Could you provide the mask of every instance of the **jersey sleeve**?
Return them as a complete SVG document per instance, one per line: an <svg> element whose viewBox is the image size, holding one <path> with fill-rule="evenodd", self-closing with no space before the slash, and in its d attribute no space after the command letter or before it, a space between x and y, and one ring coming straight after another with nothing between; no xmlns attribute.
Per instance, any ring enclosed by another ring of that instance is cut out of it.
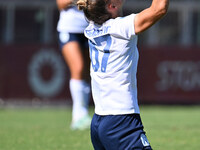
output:
<svg viewBox="0 0 200 150"><path fill-rule="evenodd" d="M117 35L126 39L129 39L133 36L137 34L135 34L134 21L136 14L132 14L130 15L129 15L125 17L119 17L114 20L113 25L114 28L112 28L116 31L114 31Z"/></svg>

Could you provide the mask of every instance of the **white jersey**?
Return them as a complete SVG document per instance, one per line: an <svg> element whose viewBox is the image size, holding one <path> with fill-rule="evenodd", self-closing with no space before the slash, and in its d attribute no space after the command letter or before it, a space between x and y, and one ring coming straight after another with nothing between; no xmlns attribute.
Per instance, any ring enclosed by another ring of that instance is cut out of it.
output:
<svg viewBox="0 0 200 150"><path fill-rule="evenodd" d="M61 10L60 13L60 15L57 27L57 31L59 32L76 33L83 33L85 28L88 26L88 22L87 22L83 12L78 10L77 7L73 6L75 7L71 7L65 10Z"/></svg>
<svg viewBox="0 0 200 150"><path fill-rule="evenodd" d="M99 115L113 115L126 114L139 113L139 109L137 97L137 78L136 80L137 67L139 55L137 47L137 35L135 34L134 23L135 14L124 17L119 17L115 19L111 19L107 21L101 26L95 24L91 22L84 32L85 36L89 39L90 52L91 62L91 69L92 89L93 97L95 105L95 113Z"/></svg>

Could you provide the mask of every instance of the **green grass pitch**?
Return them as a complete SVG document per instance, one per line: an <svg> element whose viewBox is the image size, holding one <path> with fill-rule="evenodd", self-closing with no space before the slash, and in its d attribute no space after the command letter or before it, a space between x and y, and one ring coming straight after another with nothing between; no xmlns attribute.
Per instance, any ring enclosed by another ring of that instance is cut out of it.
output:
<svg viewBox="0 0 200 150"><path fill-rule="evenodd" d="M80 131L71 131L69 127L71 119L71 109L62 107L52 108L46 107L44 108L0 108L0 150L93 150L92 145L90 141L90 130ZM141 110L141 115L147 136L154 150L196 150L200 148L200 106L140 106ZM93 107L91 107L90 110L91 116L93 113Z"/></svg>

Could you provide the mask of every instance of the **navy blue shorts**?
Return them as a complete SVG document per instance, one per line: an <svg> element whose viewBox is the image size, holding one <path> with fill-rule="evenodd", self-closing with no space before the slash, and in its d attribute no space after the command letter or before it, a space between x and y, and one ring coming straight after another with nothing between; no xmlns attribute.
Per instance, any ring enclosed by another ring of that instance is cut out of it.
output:
<svg viewBox="0 0 200 150"><path fill-rule="evenodd" d="M91 138L93 146L95 150L152 150L152 149L148 141L144 131L143 128L142 122L139 114L120 115L116 115L100 116L96 114L94 114L91 125Z"/></svg>
<svg viewBox="0 0 200 150"><path fill-rule="evenodd" d="M62 51L62 47L66 44L70 42L75 41L79 43L82 48L88 48L88 40L84 35L83 33L70 33L64 32L66 33L62 32L60 32L58 33L59 45L59 46Z"/></svg>

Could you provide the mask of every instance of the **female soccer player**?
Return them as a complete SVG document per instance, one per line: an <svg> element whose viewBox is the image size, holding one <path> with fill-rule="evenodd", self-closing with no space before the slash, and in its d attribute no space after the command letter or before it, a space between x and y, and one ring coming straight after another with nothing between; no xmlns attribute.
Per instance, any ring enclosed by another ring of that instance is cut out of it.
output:
<svg viewBox="0 0 200 150"><path fill-rule="evenodd" d="M88 103L90 96L90 87L86 80L87 77L83 75L89 76L89 70L87 64L87 60L89 60L87 37L86 39L83 33L86 26L87 27L88 23L85 19L83 12L78 10L76 5L74 5L74 0L57 0L57 4L60 11L60 17L58 22L57 29L59 33L59 41L61 50L65 60L69 67L71 75L70 84L70 90L72 98L73 103L72 114L72 123L71 125L72 129L84 129L90 127L91 120L88 114ZM88 74L86 73L88 69Z"/></svg>
<svg viewBox="0 0 200 150"><path fill-rule="evenodd" d="M155 23L167 13L168 5L168 0L153 0L150 7L137 14L132 14L125 17L120 17L124 0L79 0L77 3L79 9L84 11L85 15L90 22L89 26L84 31L85 36L89 39L91 66L92 92L95 105L95 113L92 120L91 127L91 137L94 149L97 150L150 150L152 149L146 137L140 117L140 114L137 99L137 83L136 76L138 60L139 56L137 46L137 35L147 29Z"/></svg>

